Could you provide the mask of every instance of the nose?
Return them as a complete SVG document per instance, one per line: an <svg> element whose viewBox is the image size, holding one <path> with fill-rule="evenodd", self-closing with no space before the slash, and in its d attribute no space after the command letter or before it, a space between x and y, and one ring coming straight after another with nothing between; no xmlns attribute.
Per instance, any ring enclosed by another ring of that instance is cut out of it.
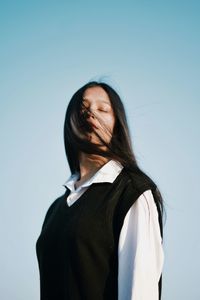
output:
<svg viewBox="0 0 200 300"><path fill-rule="evenodd" d="M92 111L88 109L88 110L85 111L85 116L84 116L87 123L91 126L96 128L97 130L98 128L96 123L96 119L95 116Z"/></svg>
<svg viewBox="0 0 200 300"><path fill-rule="evenodd" d="M91 117L93 120L94 118L94 116L92 112L88 109L84 111L83 114L83 115L85 119L89 119Z"/></svg>

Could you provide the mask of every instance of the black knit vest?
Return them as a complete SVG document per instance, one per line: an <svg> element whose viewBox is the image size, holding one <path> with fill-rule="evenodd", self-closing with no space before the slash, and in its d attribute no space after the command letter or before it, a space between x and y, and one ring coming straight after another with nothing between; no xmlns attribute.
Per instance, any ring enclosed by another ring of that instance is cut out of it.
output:
<svg viewBox="0 0 200 300"><path fill-rule="evenodd" d="M118 244L120 232L125 216L129 209L141 194L148 189L154 191L156 187L154 183L145 177L141 185L141 175L137 174L130 174L124 167L112 184L108 182L100 183L93 183L70 208L65 201L70 192L68 188L64 194L53 202L49 208L45 217L40 235L36 243L36 250L40 274L40 290L41 300L118 300Z"/></svg>

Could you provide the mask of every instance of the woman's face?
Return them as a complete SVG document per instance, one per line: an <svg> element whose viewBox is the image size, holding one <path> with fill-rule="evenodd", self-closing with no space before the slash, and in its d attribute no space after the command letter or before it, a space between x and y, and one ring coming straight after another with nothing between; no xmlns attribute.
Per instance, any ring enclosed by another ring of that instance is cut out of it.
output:
<svg viewBox="0 0 200 300"><path fill-rule="evenodd" d="M88 137L92 143L98 144L102 144L95 132L97 132L103 140L107 143L109 143L112 137L115 122L115 118L111 103L108 95L102 87L98 86L94 87L91 87L85 90L83 97L83 106L89 110L87 115L86 113L86 120L92 127L92 132L90 132ZM84 108L83 109L82 113L84 112Z"/></svg>

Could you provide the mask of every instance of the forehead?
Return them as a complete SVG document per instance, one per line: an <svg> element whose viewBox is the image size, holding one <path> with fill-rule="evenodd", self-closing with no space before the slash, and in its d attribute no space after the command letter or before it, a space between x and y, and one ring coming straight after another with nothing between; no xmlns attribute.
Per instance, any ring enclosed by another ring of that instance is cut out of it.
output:
<svg viewBox="0 0 200 300"><path fill-rule="evenodd" d="M86 89L83 95L83 100L91 102L91 101L102 102L110 104L110 100L108 95L104 89L98 86L96 87L91 87Z"/></svg>

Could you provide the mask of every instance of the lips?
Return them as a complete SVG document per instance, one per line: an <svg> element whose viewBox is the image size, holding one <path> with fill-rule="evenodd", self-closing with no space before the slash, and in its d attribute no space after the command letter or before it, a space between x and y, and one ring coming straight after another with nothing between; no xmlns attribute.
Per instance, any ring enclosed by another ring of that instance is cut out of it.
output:
<svg viewBox="0 0 200 300"><path fill-rule="evenodd" d="M97 129L99 128L93 124L91 124L91 126Z"/></svg>

